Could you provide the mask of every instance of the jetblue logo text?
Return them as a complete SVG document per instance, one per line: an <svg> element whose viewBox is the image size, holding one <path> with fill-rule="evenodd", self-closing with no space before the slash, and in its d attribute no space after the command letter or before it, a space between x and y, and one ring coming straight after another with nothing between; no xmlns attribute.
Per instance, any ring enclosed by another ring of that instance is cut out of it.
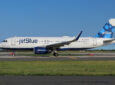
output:
<svg viewBox="0 0 115 85"><path fill-rule="evenodd" d="M19 44L24 43L37 43L39 41L35 39L33 40L29 38L25 38L27 39L23 39L19 40Z"/></svg>

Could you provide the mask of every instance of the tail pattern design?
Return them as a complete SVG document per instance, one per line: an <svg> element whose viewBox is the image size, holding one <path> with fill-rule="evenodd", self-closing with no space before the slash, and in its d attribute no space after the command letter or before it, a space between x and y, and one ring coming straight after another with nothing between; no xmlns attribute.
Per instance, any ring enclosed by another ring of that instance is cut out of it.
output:
<svg viewBox="0 0 115 85"><path fill-rule="evenodd" d="M94 37L103 38L112 38L113 36L114 27L109 23L106 23L103 27L103 29Z"/></svg>

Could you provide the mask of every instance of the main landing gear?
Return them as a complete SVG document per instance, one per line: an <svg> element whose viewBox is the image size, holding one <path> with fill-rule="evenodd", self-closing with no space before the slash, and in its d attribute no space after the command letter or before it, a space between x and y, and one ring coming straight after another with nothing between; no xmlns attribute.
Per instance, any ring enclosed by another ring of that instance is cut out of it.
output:
<svg viewBox="0 0 115 85"><path fill-rule="evenodd" d="M54 50L53 55L54 56L58 56L59 55L56 50L55 52Z"/></svg>

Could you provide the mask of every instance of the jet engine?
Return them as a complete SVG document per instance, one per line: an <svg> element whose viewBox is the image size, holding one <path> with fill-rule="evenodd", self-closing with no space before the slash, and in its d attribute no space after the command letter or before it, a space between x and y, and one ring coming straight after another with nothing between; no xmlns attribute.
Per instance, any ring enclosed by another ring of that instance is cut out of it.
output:
<svg viewBox="0 0 115 85"><path fill-rule="evenodd" d="M35 47L34 49L34 53L37 54L45 54L50 53L48 49L44 47Z"/></svg>

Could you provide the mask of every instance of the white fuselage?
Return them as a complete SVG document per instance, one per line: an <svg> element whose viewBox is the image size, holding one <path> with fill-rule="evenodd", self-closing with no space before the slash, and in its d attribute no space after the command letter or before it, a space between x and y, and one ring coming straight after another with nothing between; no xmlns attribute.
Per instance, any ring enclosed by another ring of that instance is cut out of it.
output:
<svg viewBox="0 0 115 85"><path fill-rule="evenodd" d="M45 46L44 47L48 45L67 41L74 39L76 37L11 37L13 38L9 38L0 43L0 48L7 49L32 49L36 47L40 47L43 46L41 47ZM94 48L109 44L115 43L114 41L109 43L103 43L104 40L110 40L113 38L100 38L86 37L83 37L79 38L79 40L71 43L72 44L62 46L62 47L59 48L62 49L67 49L71 50L71 49L75 50L76 48L76 50L81 49L87 49Z"/></svg>

